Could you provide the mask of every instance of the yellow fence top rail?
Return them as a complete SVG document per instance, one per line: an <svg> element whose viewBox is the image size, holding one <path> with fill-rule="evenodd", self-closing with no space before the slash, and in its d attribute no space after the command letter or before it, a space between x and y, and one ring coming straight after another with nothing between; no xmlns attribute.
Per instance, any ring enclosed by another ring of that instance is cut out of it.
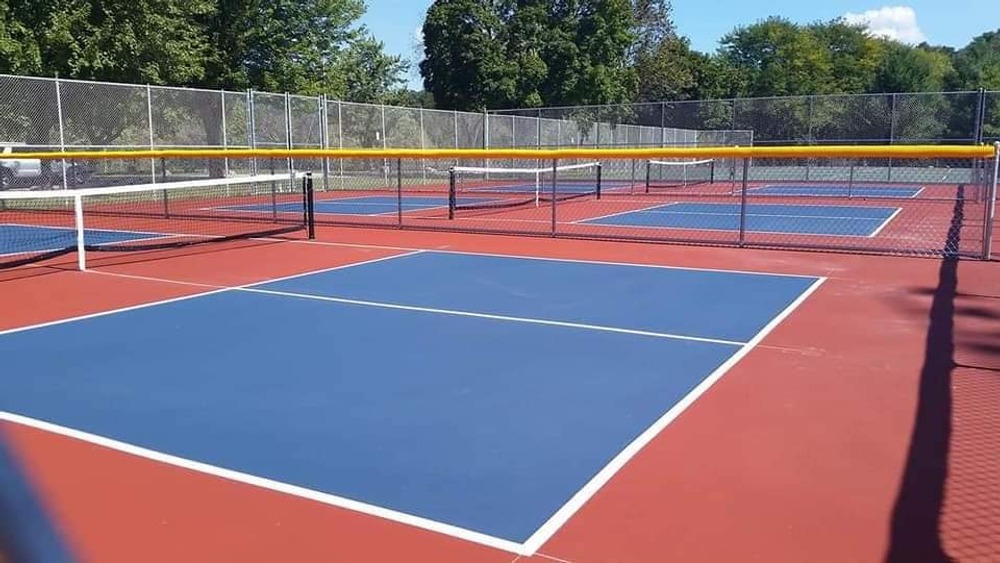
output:
<svg viewBox="0 0 1000 563"><path fill-rule="evenodd" d="M39 152L17 153L17 158L52 160L65 159L137 159L160 158L341 158L364 159L523 159L547 160L578 159L738 158L888 158L911 159L942 158L965 159L993 158L997 150L996 145L832 145L828 146L742 146L597 149L570 148L556 149L279 149L164 149Z"/></svg>

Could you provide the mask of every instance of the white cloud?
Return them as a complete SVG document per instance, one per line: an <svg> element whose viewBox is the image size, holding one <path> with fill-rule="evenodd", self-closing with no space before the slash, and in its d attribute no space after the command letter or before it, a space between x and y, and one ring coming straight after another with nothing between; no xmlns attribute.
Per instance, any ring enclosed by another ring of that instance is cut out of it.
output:
<svg viewBox="0 0 1000 563"><path fill-rule="evenodd" d="M906 43L919 43L927 39L917 22L916 12L910 6L887 6L878 9L868 10L861 14L851 13L845 13L844 18L847 23L865 25L869 31L874 35L896 40Z"/></svg>

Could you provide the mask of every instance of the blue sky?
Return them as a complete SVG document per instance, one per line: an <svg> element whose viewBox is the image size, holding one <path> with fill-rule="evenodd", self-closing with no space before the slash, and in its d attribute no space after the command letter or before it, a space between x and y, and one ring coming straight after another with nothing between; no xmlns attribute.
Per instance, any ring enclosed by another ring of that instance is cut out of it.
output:
<svg viewBox="0 0 1000 563"><path fill-rule="evenodd" d="M893 2L846 0L830 1L774 0L765 3L749 2L745 0L673 0L673 19L680 33L690 38L694 49L714 53L721 37L739 25L746 25L771 15L779 15L801 23L844 16L867 22L874 31L910 41L925 40L932 44L961 47L977 35L1000 27L1000 15L995 2L986 0L904 0ZM419 89L421 85L416 65L421 56L418 40L418 32L431 0L366 0L367 12L361 21L384 44L387 51L405 57L413 63L410 75L410 87Z"/></svg>

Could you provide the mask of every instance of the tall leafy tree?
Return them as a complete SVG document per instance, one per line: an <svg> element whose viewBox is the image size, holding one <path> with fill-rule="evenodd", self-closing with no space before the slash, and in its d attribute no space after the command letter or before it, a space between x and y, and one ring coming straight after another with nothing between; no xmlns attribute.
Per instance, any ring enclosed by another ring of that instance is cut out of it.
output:
<svg viewBox="0 0 1000 563"><path fill-rule="evenodd" d="M950 84L959 89L973 89L984 88L990 90L1000 90L1000 29L977 36L966 46L954 53L954 67L956 72Z"/></svg>
<svg viewBox="0 0 1000 563"><path fill-rule="evenodd" d="M422 29L424 40L425 59L419 65L426 89L433 94L436 106L443 109L467 109L482 110L503 103L513 88L514 75L505 55L504 23L500 16L498 4L477 0L436 0L428 10Z"/></svg>
<svg viewBox="0 0 1000 563"><path fill-rule="evenodd" d="M631 7L628 0L568 0L561 2L533 0L437 0L428 11L423 28L425 59L420 66L426 89L434 94L436 104L441 108L479 110L489 107L574 105L630 102L633 89L632 72L627 62L628 52L633 40Z"/></svg>
<svg viewBox="0 0 1000 563"><path fill-rule="evenodd" d="M831 88L833 67L821 41L807 29L781 17L772 17L757 23L736 29L722 38L721 57L747 74L749 80L747 94L753 96L781 96L827 92Z"/></svg>

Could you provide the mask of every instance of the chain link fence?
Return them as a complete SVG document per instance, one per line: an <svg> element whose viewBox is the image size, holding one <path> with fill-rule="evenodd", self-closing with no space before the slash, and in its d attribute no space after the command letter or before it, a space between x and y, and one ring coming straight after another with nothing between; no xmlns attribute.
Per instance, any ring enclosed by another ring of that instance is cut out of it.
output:
<svg viewBox="0 0 1000 563"><path fill-rule="evenodd" d="M216 91L0 75L0 148L13 144L12 151L73 149L104 150L163 148L612 148L769 145L991 143L1000 141L1000 91L812 96L521 109L476 113L344 102L326 98L253 91ZM402 202L386 214L319 215L336 223L413 225L454 230L484 230L754 245L829 247L936 255L951 253L976 255L974 245L984 230L985 196L992 170L969 162L811 159L712 159L705 161L682 159L669 162L617 161L602 163L603 183L613 187L601 203L611 215L663 195L707 203L724 195L726 206L738 202L740 215L757 204L764 210L776 198L803 195L794 191L831 187L849 208L887 200L869 196L871 191L902 186L915 191L877 236L782 234L754 230L749 219L739 237L729 230L695 229L638 230L574 217L574 207L542 207L521 217L442 220L406 213ZM402 186L416 198L448 196L451 166L483 167L482 183L504 177L503 168L533 169L537 161L466 161L414 160L402 164L385 159L143 159L46 162L33 173L4 163L17 162L16 155L0 162L0 189L109 186L309 171L321 179L316 186L322 197L399 195ZM946 238L954 208L961 202L963 220L958 243ZM702 215L715 216L719 208L711 207Z"/></svg>

